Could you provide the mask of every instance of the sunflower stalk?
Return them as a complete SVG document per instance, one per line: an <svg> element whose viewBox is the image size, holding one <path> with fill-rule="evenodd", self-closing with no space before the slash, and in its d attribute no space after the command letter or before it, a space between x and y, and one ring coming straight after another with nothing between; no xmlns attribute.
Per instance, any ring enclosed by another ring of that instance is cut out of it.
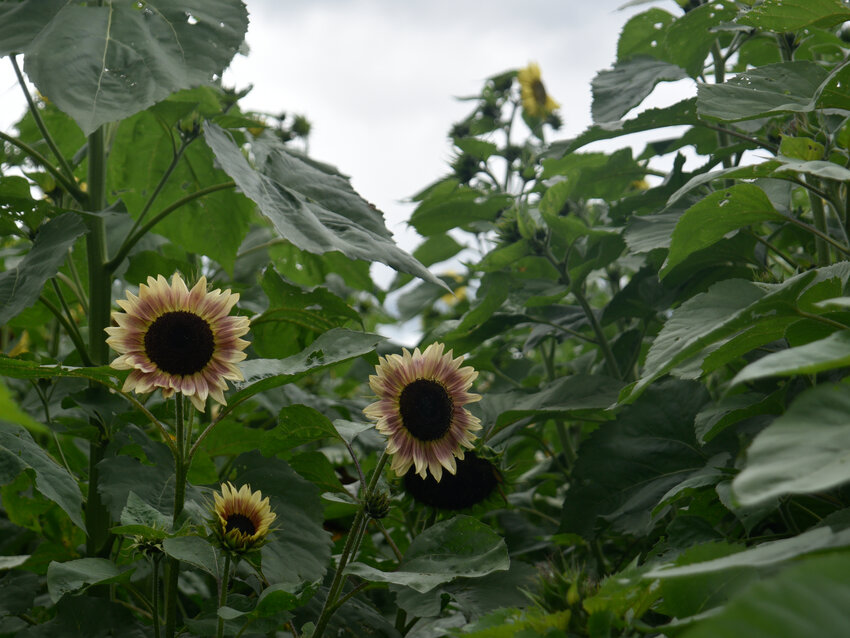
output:
<svg viewBox="0 0 850 638"><path fill-rule="evenodd" d="M174 497L172 527L176 530L178 519L183 510L185 495L186 470L184 436L184 398L182 392L176 392L175 397L175 446L174 450L175 472L175 490ZM165 633L166 638L173 638L176 626L177 606L177 593L179 573L179 560L169 557L168 562L168 581L166 587L166 610Z"/></svg>
<svg viewBox="0 0 850 638"><path fill-rule="evenodd" d="M361 503L352 525L341 555L340 560L323 607L317 620L315 629L312 638L321 638L333 613L336 609L336 603L344 583L344 570L349 560L354 554L354 549L358 544L368 519L365 514L365 503ZM384 467L390 456L385 450L377 464L365 491L364 496L372 492L377 484Z"/></svg>
<svg viewBox="0 0 850 638"><path fill-rule="evenodd" d="M106 152L103 127L100 127L88 137L88 208L95 214L84 216L89 231L86 238L89 279L89 329L89 356L94 365L104 365L108 358L108 346L105 341L104 330L109 324L111 304L111 276L104 266L107 259L105 219L97 214L106 208ZM101 436L91 442L89 453L89 479L86 508L87 555L92 556L105 556L109 551L111 535L109 531L111 523L110 516L98 490L99 476L98 463L104 458L109 439L105 426L99 423L92 423L98 427Z"/></svg>
<svg viewBox="0 0 850 638"><path fill-rule="evenodd" d="M218 607L219 610L226 605L227 593L229 582L229 577L231 566L231 552L225 552L225 562L220 584ZM224 619L219 615L217 622L216 638L222 638L224 633Z"/></svg>

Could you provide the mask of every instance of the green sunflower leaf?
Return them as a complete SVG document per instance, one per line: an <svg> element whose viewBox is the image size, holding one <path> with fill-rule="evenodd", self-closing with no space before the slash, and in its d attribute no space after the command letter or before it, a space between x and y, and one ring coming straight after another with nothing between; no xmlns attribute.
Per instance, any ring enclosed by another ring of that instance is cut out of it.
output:
<svg viewBox="0 0 850 638"><path fill-rule="evenodd" d="M407 586L423 594L438 586L460 577L473 578L509 569L510 561L504 540L493 530L476 519L461 515L435 525L416 537L409 547L398 569L389 573L361 563L352 563L346 567L345 572L363 577L369 580Z"/></svg>
<svg viewBox="0 0 850 638"><path fill-rule="evenodd" d="M84 558L63 563L51 562L47 572L47 585L50 596L55 604L64 594L83 591L90 586L97 584L104 584L128 581L134 570L130 569L122 572L111 560L100 558Z"/></svg>
<svg viewBox="0 0 850 638"><path fill-rule="evenodd" d="M76 479L46 453L32 438L24 428L0 420L0 483L5 485L13 480L23 471L34 472L36 489L44 496L59 505L79 528L85 529L82 514L82 496Z"/></svg>
<svg viewBox="0 0 850 638"><path fill-rule="evenodd" d="M167 538L163 540L163 549L166 554L176 559L197 567L215 578L219 577L218 556L210 542L198 536L181 536L179 537Z"/></svg>
<svg viewBox="0 0 850 638"><path fill-rule="evenodd" d="M802 636L844 636L850 623L850 583L846 577L850 566L850 554L846 551L808 558L790 566L771 578L757 581L734 597L716 614L700 622L687 634L688 638L738 638L743 635L752 638L798 638Z"/></svg>
<svg viewBox="0 0 850 638"><path fill-rule="evenodd" d="M593 100L592 105L592 117L595 124L617 121L642 102L652 91L659 82L680 80L687 77L687 72L679 66L647 56L641 55L615 64L612 69L603 70L597 74L592 83Z"/></svg>
<svg viewBox="0 0 850 638"><path fill-rule="evenodd" d="M368 261L379 261L399 271L406 272L439 285L444 285L413 257L396 246L384 224L383 215L354 192L347 180L330 169L289 152L280 144L268 148L259 170L253 168L229 135L214 123L207 122L204 127L205 139L223 168L233 179L242 192L257 203L260 211L270 222L279 235L301 249L316 254L338 251L350 258Z"/></svg>
<svg viewBox="0 0 850 638"><path fill-rule="evenodd" d="M25 71L40 91L77 122L85 134L91 133L102 124L126 118L179 90L208 83L227 66L243 40L248 24L247 10L241 0L145 0L141 2L115 1L100 5L78 1L27 0L0 4L0 56L21 51L25 56Z"/></svg>
<svg viewBox="0 0 850 638"><path fill-rule="evenodd" d="M755 505L782 495L821 492L850 481L850 427L846 419L850 405L846 384L834 385L820 385L801 394L785 413L757 435L747 451L747 463L743 470L732 482L733 494L742 505Z"/></svg>
<svg viewBox="0 0 850 638"><path fill-rule="evenodd" d="M356 332L339 328L335 328L323 334L308 347L299 353L283 359L257 359L249 360L241 365L245 381L234 385L240 390L229 398L229 404L233 406L260 392L297 380L307 374L331 367L335 364L373 352L376 345L386 338L375 334Z"/></svg>
<svg viewBox="0 0 850 638"><path fill-rule="evenodd" d="M87 232L86 226L76 214L68 212L43 224L39 229L32 247L17 266L0 273L0 325L6 324L21 312L36 303L47 280L55 275L68 255L68 250L78 238Z"/></svg>

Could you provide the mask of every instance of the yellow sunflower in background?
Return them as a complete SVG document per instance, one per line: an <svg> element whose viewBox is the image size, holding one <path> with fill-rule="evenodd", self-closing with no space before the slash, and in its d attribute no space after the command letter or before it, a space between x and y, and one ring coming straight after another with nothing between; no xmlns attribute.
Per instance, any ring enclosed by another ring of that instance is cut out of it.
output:
<svg viewBox="0 0 850 638"><path fill-rule="evenodd" d="M547 92L541 78L541 72L537 62L531 62L528 66L520 70L517 76L521 90L521 96L523 108L527 114L533 117L544 118L560 106Z"/></svg>
<svg viewBox="0 0 850 638"><path fill-rule="evenodd" d="M164 276L148 277L147 284L140 285L138 297L127 290L127 299L116 302L126 312L113 312L112 317L117 326L106 328L109 337L106 341L119 355L110 365L115 369L131 371L123 386L124 392L146 393L160 387L166 399L176 391L186 395L198 410L203 412L208 395L221 404L226 404L223 391L227 389L226 380L244 380L236 364L247 356L243 351L249 342L239 338L249 331L249 318L228 315L240 297L229 290L207 292L206 278L202 276L190 291L179 274L174 273L170 286Z"/></svg>
<svg viewBox="0 0 850 638"><path fill-rule="evenodd" d="M388 437L386 450L392 457L391 468L401 477L414 465L416 473L425 478L429 469L436 481L440 481L444 469L452 474L456 472L456 458L464 459L464 448L473 448L474 432L481 429L480 421L462 406L481 399L480 395L467 392L478 373L471 367L460 367L464 357L452 358L452 351L444 354L444 344L435 343L428 346L422 354L417 347L412 354L403 348L403 355L394 354L380 358L375 375L370 376L370 386L379 400L364 408L364 415L376 421L376 429Z"/></svg>
<svg viewBox="0 0 850 638"><path fill-rule="evenodd" d="M235 552L245 552L259 547L264 543L269 532L269 527L276 517L270 506L268 497L262 498L261 491L253 492L249 485L244 485L238 490L229 482L221 485L221 492L214 492L214 502L212 527L215 535L221 543L223 548Z"/></svg>

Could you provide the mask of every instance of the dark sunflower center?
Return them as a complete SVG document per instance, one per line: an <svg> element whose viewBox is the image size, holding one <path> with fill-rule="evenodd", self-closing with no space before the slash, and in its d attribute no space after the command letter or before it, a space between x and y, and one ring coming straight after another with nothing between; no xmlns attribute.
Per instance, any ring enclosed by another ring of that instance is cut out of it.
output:
<svg viewBox="0 0 850 638"><path fill-rule="evenodd" d="M453 413L453 405L451 397L445 387L436 381L425 379L418 379L403 388L400 396L399 405L403 426L417 439L423 441L438 440L450 429Z"/></svg>
<svg viewBox="0 0 850 638"><path fill-rule="evenodd" d="M208 323L198 315L187 311L172 311L159 316L149 327L144 337L145 352L151 360L161 370L172 375L189 375L201 371L212 358L215 345L214 335Z"/></svg>
<svg viewBox="0 0 850 638"><path fill-rule="evenodd" d="M545 88L543 84L540 80L534 80L531 86L533 95L536 102L540 105L545 105L547 100L547 93Z"/></svg>
<svg viewBox="0 0 850 638"><path fill-rule="evenodd" d="M242 514L233 514L228 517L225 530L225 534L235 530L237 530L245 535L250 536L256 533L256 527L250 518Z"/></svg>

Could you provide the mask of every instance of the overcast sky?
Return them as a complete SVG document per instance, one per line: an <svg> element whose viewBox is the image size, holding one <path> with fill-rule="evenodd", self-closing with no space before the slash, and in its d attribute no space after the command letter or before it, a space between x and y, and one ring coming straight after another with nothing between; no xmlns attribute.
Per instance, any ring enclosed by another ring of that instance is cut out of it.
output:
<svg viewBox="0 0 850 638"><path fill-rule="evenodd" d="M648 6L616 10L626 0L491 0L485 3L460 0L246 0L251 19L247 36L250 55L236 57L223 80L241 89L250 84L255 88L241 104L248 109L304 113L313 124L310 145L311 156L332 164L351 177L355 189L385 212L388 225L399 243L410 251L419 241L405 223L413 207L404 200L446 173L451 151L446 135L450 125L468 113L469 106L454 97L476 94L487 76L538 61L549 93L560 103L565 126L556 136L563 139L578 134L590 124L590 82L596 73L614 62L618 35L627 19ZM0 128L6 131L22 111L24 102L7 59L0 62ZM673 0L660 0L652 4L677 12Z"/></svg>

